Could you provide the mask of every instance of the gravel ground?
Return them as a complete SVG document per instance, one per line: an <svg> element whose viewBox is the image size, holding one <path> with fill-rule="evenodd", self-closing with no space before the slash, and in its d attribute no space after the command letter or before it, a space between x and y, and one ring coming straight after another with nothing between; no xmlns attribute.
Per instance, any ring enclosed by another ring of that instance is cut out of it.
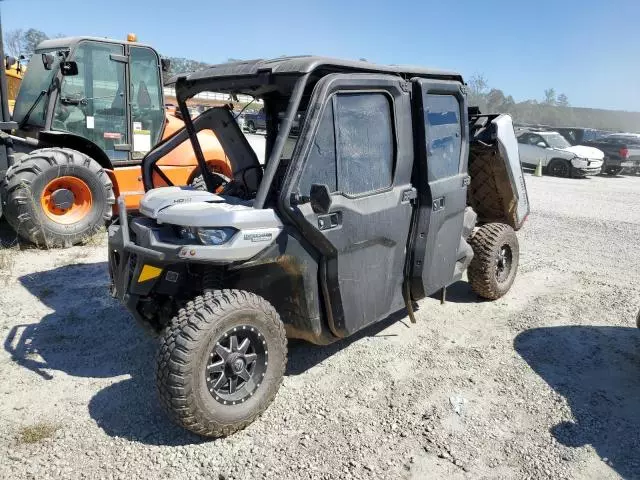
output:
<svg viewBox="0 0 640 480"><path fill-rule="evenodd" d="M533 213L520 235L521 265L515 285L506 297L496 302L479 302L463 281L451 287L445 306L432 298L421 301L415 326L402 317L377 325L350 340L324 348L297 343L290 346L290 359L284 383L272 406L254 425L226 439L203 441L170 424L160 410L154 391L152 356L155 342L135 326L126 311L108 296L104 244L54 251L4 249L0 258L0 335L5 345L0 354L0 478L165 478L186 479L323 478L572 479L640 478L640 331L633 327L640 302L640 250L640 178L629 177L580 180L527 177Z"/></svg>

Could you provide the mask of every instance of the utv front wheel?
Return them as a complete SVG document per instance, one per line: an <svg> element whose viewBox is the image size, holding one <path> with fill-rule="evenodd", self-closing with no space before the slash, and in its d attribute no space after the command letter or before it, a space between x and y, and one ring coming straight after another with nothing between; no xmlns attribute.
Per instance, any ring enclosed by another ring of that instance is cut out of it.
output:
<svg viewBox="0 0 640 480"><path fill-rule="evenodd" d="M210 292L191 301L174 318L163 334L157 360L156 382L162 403L172 419L181 426L197 434L208 437L226 436L249 425L269 406L278 391L286 367L287 343L284 327L278 314L270 303L255 294L239 290L223 290Z"/></svg>
<svg viewBox="0 0 640 480"><path fill-rule="evenodd" d="M500 223L489 223L480 227L470 241L474 254L473 259L468 269L468 277L473 290L481 297L491 300L498 299L507 293L514 281L517 271L519 259L519 244L514 230L508 225Z"/></svg>

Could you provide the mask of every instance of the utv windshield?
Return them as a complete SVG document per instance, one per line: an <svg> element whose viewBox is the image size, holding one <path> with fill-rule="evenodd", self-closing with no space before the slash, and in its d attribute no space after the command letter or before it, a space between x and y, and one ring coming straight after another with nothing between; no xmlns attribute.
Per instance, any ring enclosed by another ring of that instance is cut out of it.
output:
<svg viewBox="0 0 640 480"><path fill-rule="evenodd" d="M562 135L555 133L557 134L550 134L544 135L544 138L551 148L563 149L571 147L571 145Z"/></svg>
<svg viewBox="0 0 640 480"><path fill-rule="evenodd" d="M43 127L45 123L46 106L48 99L46 94L41 93L48 90L55 75L56 75L61 56L57 54L57 50L40 50L33 54L30 60L16 100L13 116L14 121L21 123L35 102L39 101L29 116L27 123L34 126ZM46 70L41 55L45 53L53 54L54 62L50 70Z"/></svg>

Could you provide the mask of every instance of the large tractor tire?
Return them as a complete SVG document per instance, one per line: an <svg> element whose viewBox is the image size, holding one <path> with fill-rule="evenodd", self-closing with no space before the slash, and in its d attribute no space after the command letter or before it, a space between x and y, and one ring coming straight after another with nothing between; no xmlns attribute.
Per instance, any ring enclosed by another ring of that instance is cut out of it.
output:
<svg viewBox="0 0 640 480"><path fill-rule="evenodd" d="M474 256L467 271L469 280L473 291L482 297L491 300L499 299L508 292L515 279L519 261L519 246L517 237L511 226L500 223L489 223L481 226L476 232L469 242L474 252Z"/></svg>
<svg viewBox="0 0 640 480"><path fill-rule="evenodd" d="M115 198L111 180L103 168L93 159L77 151L64 148L48 148L34 151L18 159L8 171L3 186L3 193L5 204L5 215L9 223L21 237L41 247L68 247L85 241L103 226L106 220L110 219Z"/></svg>
<svg viewBox="0 0 640 480"><path fill-rule="evenodd" d="M176 423L197 434L207 437L226 436L249 425L266 409L273 400L282 381L286 365L287 343L284 327L277 312L271 304L255 294L239 290L216 290L197 297L180 310L163 333L157 360L156 381L159 394L164 408Z"/></svg>

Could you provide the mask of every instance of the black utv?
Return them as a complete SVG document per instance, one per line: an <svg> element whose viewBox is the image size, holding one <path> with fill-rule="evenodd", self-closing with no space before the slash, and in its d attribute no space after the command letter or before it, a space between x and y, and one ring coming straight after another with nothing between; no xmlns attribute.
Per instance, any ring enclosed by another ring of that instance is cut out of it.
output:
<svg viewBox="0 0 640 480"><path fill-rule="evenodd" d="M288 337L324 345L346 337L405 308L412 320L414 303L461 279L465 270L475 292L486 299L498 299L510 289L518 268L519 248L516 233L530 212L511 117L468 112L464 81L457 73L314 57L297 57L222 64L174 80L186 127L153 149L142 162L145 193L138 216L128 216L121 198L119 219L109 228L109 264L114 293L140 322L161 334L156 377L161 400L172 418L187 429L205 436L227 435L251 423L273 401L285 371ZM186 101L204 90L263 99L266 116L266 163L261 166L228 107L211 108L191 122ZM188 137L203 169L208 192L176 187L153 188L163 177L157 162ZM234 174L230 180L206 169L196 133L206 128L215 132L230 160ZM292 135L292 123L301 114L299 136Z"/></svg>

